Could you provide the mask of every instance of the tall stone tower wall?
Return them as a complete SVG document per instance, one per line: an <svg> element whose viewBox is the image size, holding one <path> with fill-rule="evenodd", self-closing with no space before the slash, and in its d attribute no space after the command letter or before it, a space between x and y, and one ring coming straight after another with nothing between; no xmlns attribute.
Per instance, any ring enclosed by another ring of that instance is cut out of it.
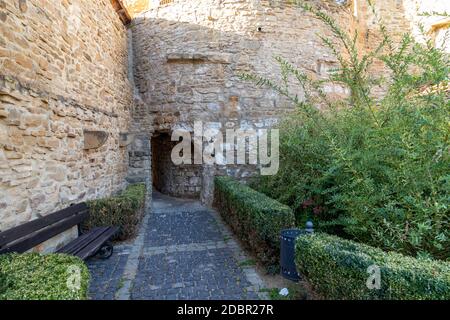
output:
<svg viewBox="0 0 450 320"><path fill-rule="evenodd" d="M42 0L0 0L0 230L4 230L77 202L109 195L123 188L127 182L151 182L153 172L156 187L170 194L210 199L214 174L228 174L244 180L255 173L256 165L222 166L174 166L169 154L174 144L170 139L170 132L178 127L193 131L195 120L216 128L268 129L293 110L291 103L278 95L240 79L241 73L254 73L280 82L280 69L273 56L281 56L313 77L325 79L329 70L337 65L334 57L317 35L331 36L329 30L310 15L282 0L113 0L114 6L131 5L130 15L134 19L127 31L109 0L66 0L49 2ZM359 31L361 52L375 48L380 39L375 19L365 0L304 0L332 14L347 31ZM444 1L391 0L373 1L390 33L395 37L410 30L419 19L416 9L430 11L447 9ZM331 83L325 89L330 94L345 95L347 89ZM425 27L438 30L446 23L426 20ZM61 243L59 238L43 245L49 249ZM300 97L304 94L289 81L289 85ZM384 72L382 66L375 66L374 72ZM442 39L442 32L435 39Z"/></svg>
<svg viewBox="0 0 450 320"><path fill-rule="evenodd" d="M132 91L127 78L127 38L125 28L108 0L87 1L83 0L61 1L23 0L0 0L0 227L2 231L75 203L108 195L124 187L127 170L127 148L120 145L120 133L128 131L132 101ZM49 249L76 235L75 230L41 246Z"/></svg>
<svg viewBox="0 0 450 320"><path fill-rule="evenodd" d="M319 74L325 72L326 66L335 62L329 50L324 47L317 34L330 34L327 30L314 19L295 7L279 4L273 5L271 1L255 1L241 0L235 1L209 0L189 1L179 0L166 5L155 7L136 17L132 26L135 62L135 81L146 109L142 116L154 116L153 126L147 129L156 131L172 129L177 126L186 126L190 129L194 120L220 122L232 120L242 125L250 121L262 126L269 126L292 107L276 95L240 80L239 75L243 73L254 73L272 78L279 78L279 68L273 57L281 56L302 69ZM324 5L342 21L351 20L351 15L347 7L338 5L332 1L315 1Z"/></svg>

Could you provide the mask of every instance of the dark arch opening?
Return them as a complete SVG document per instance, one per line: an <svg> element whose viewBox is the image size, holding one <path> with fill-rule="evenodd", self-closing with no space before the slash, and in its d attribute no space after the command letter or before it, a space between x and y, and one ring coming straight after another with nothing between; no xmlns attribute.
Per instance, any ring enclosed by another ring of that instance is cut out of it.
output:
<svg viewBox="0 0 450 320"><path fill-rule="evenodd" d="M155 133L152 139L152 167L153 187L160 192L167 195L185 198L199 198L202 184L202 166L200 165L189 164L175 165L171 159L171 154L173 147L179 142L172 141L169 133L165 132ZM193 154L193 150L191 150L191 154Z"/></svg>

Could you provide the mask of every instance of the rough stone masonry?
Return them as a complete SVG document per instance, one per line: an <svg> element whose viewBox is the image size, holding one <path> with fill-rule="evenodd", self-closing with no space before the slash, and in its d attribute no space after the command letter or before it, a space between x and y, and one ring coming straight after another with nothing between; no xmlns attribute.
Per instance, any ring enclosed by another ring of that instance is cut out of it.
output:
<svg viewBox="0 0 450 320"><path fill-rule="evenodd" d="M200 197L206 204L211 201L214 174L230 174L244 181L255 173L255 166L192 166L176 167L170 161L170 132L178 127L192 131L194 119L209 122L220 128L232 126L239 128L270 128L293 109L286 101L270 91L259 89L238 79L241 73L250 72L277 79L280 71L272 56L281 56L316 78L325 78L329 69L337 65L332 53L322 45L316 34L329 35L329 31L310 16L285 1L267 0L95 0L0 0L0 230L5 230L81 201L107 196L121 190L128 183L146 181L150 195L153 175L155 186L165 193L179 196ZM375 46L379 38L374 18L365 1L308 0L336 18L348 31L357 30L362 36L359 45L362 52ZM415 8L423 4L417 0L387 0L374 2L390 32L395 35L411 29L412 23L418 20ZM36 250L52 250L74 237L76 232L72 230L40 246ZM442 38L442 30L449 26L443 21L431 20L426 27L435 33L436 42ZM330 82L326 89L329 94L342 95L347 93L345 88ZM123 23L123 11L118 15L114 9L128 7L133 21L126 27ZM442 10L442 2L432 0L422 10Z"/></svg>
<svg viewBox="0 0 450 320"><path fill-rule="evenodd" d="M0 7L0 183L0 230L5 230L75 203L108 195L123 188L126 184L128 157L126 146L121 146L120 134L128 131L130 124L130 111L133 105L133 93L128 78L127 32L124 26L108 0L86 1L81 0L61 1L29 0L0 0ZM76 236L75 229L40 246L37 250L51 250Z"/></svg>
<svg viewBox="0 0 450 320"><path fill-rule="evenodd" d="M288 1L264 0L200 0L196 1L178 0L168 1L128 0L127 4L134 15L131 25L134 62L134 79L139 100L136 109L141 111L132 119L155 140L153 155L153 179L160 191L177 196L199 197L207 203L211 202L214 175L231 175L245 181L257 172L255 165L200 167L194 166L174 168L162 145L171 145L170 134L174 129L183 129L192 132L195 120L201 120L223 131L230 128L253 129L269 128L279 122L280 118L292 111L292 104L269 90L256 88L254 84L242 81L239 76L244 73L257 74L281 83L279 66L274 57L279 55L316 79L326 79L330 69L337 67L337 61L332 53L323 43L318 35L331 37L330 29ZM381 39L375 16L365 0L346 1L324 0L311 0L306 2L320 8L332 16L348 31L353 33L357 30L361 36L358 45L361 52L375 48ZM412 8L419 2L414 0L375 1L376 10L385 22L390 33L396 38L410 29L415 17ZM348 94L347 89L335 83L327 83L324 89L329 96L342 96ZM375 65L373 72L383 72L382 67Z"/></svg>

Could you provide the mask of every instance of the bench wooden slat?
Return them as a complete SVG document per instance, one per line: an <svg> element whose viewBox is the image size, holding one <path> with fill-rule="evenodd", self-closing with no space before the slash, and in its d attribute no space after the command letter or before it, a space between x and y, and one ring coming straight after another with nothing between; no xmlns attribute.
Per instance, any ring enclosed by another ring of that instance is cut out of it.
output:
<svg viewBox="0 0 450 320"><path fill-rule="evenodd" d="M82 235L68 244L57 251L59 253L73 254L80 250L86 246L92 241L100 234L106 229L109 227L99 227L93 229L86 233Z"/></svg>
<svg viewBox="0 0 450 320"><path fill-rule="evenodd" d="M0 254L3 254L12 252L23 253L69 229L76 225L80 225L89 215L89 209L86 203L81 203L56 212L44 217L33 220L29 222L6 231L0 232ZM85 260L93 255L120 229L116 227L97 227L75 239L56 252L70 254Z"/></svg>
<svg viewBox="0 0 450 320"><path fill-rule="evenodd" d="M51 225L76 214L79 212L89 211L86 203L80 203L54 213L44 217L36 219L24 224L8 230L4 231L0 233L0 247L33 233L47 226Z"/></svg>
<svg viewBox="0 0 450 320"><path fill-rule="evenodd" d="M84 260L90 257L96 253L98 249L118 231L118 227L109 227L93 241L88 244L90 245L88 245L80 251L75 254L74 255Z"/></svg>
<svg viewBox="0 0 450 320"><path fill-rule="evenodd" d="M57 223L55 223L44 229L32 233L26 237L15 242L13 242L0 249L0 254L12 252L22 253L51 238L82 222L88 215L88 211L84 211L77 214L72 213L72 216Z"/></svg>
<svg viewBox="0 0 450 320"><path fill-rule="evenodd" d="M99 232L96 230L101 228L96 228L91 230L89 231L91 232L85 233L83 234L76 239L72 241L65 246L61 248L56 252L60 253L64 253L71 254L71 252L78 250L79 247L82 247L89 243L92 237L94 232Z"/></svg>

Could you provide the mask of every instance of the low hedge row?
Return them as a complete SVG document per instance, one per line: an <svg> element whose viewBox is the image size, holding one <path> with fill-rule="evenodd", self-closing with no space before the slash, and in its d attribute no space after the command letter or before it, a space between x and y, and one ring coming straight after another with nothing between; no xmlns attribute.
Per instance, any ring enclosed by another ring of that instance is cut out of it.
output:
<svg viewBox="0 0 450 320"><path fill-rule="evenodd" d="M421 260L392 252L386 252L380 249L326 234L313 234L299 237L296 243L296 263L298 271L306 277L320 295L328 299L385 299L389 300L424 299L450 299L450 263L442 261L430 260ZM380 284L379 289L369 289L366 284L370 275L368 268L373 265L378 266L380 273Z"/></svg>
<svg viewBox="0 0 450 320"><path fill-rule="evenodd" d="M26 254L8 254L0 255L0 300L80 300L87 299L87 295L90 276L88 269L82 260L76 257L60 254L53 254L43 255L36 253L28 253Z"/></svg>
<svg viewBox="0 0 450 320"><path fill-rule="evenodd" d="M112 240L125 240L133 237L136 233L143 216L145 204L146 188L145 184L133 184L135 185L130 185L119 195L107 198L90 201L87 203L90 209L90 214L88 219L83 224L82 228L88 230L94 227L103 226L120 226L120 231L116 234Z"/></svg>
<svg viewBox="0 0 450 320"><path fill-rule="evenodd" d="M240 183L229 177L215 177L215 188L214 205L218 210L224 219L233 229L240 238L257 256L260 261L266 265L272 265L277 263L279 257L280 237L280 231L283 229L293 227L295 222L294 214L290 208L270 198L265 195L254 190L247 186Z"/></svg>

